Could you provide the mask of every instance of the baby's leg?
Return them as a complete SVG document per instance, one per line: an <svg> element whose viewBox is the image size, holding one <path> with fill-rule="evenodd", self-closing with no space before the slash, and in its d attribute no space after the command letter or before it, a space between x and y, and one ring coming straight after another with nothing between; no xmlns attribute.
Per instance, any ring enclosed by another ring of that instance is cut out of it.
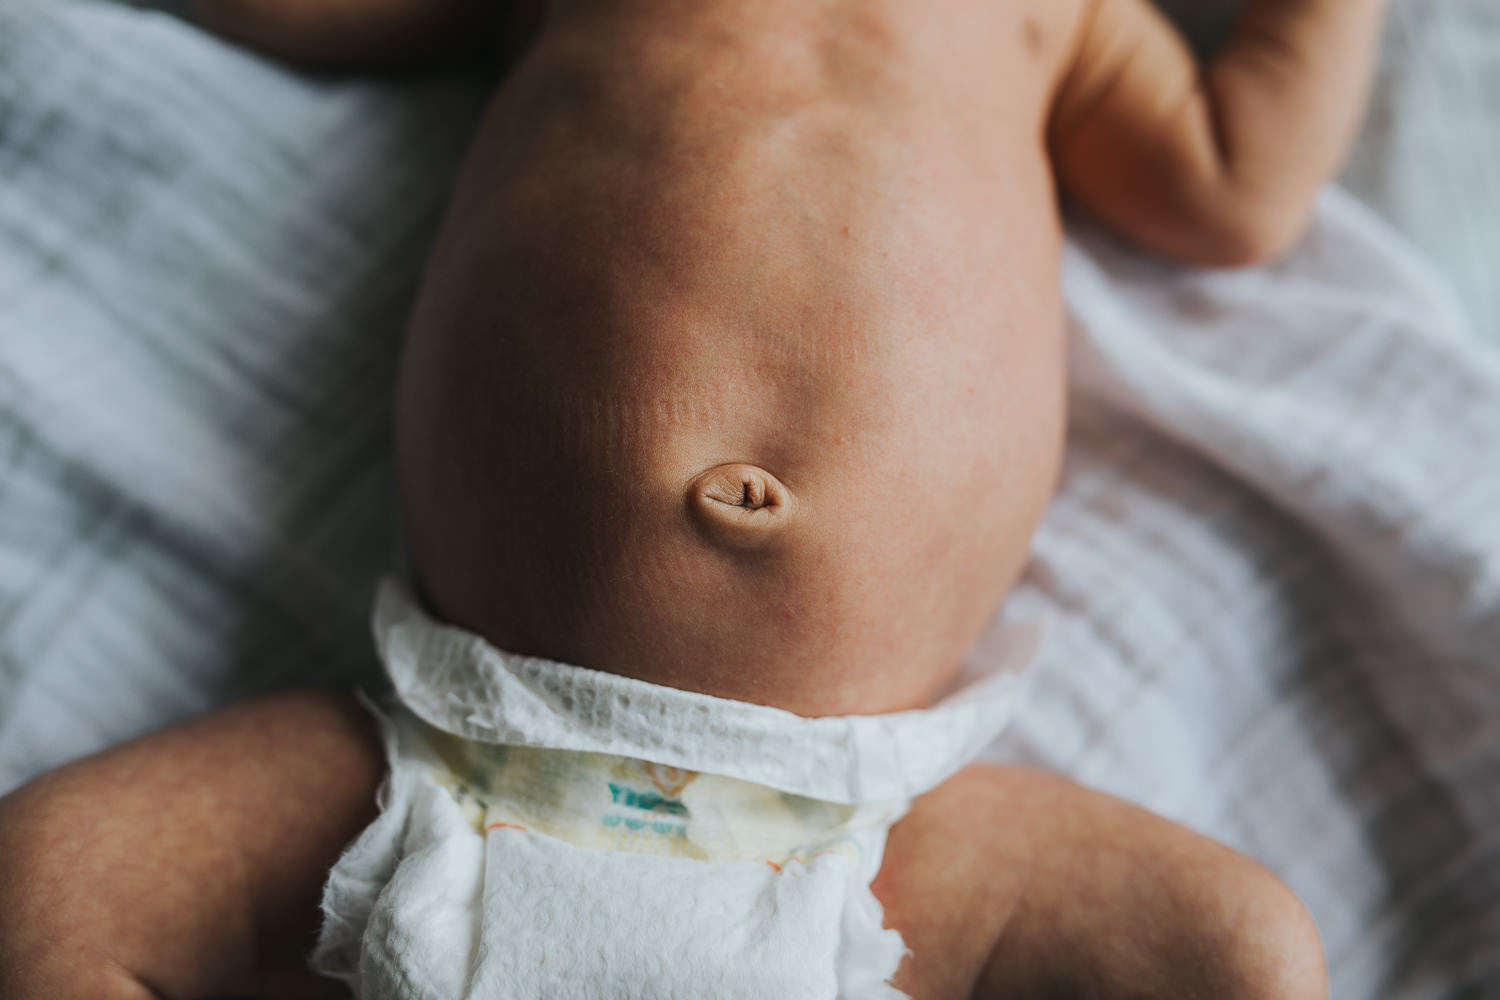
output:
<svg viewBox="0 0 1500 1000"><path fill-rule="evenodd" d="M885 907L887 925L901 930L911 952L893 982L917 1000L1056 997L1101 998L1213 997L1217 1000L1318 1000L1328 997L1321 942L1310 916L1291 892L1258 864L1210 840L1121 801L1044 773L1018 768L974 765L924 797L891 832L884 865L872 888Z"/></svg>
<svg viewBox="0 0 1500 1000"><path fill-rule="evenodd" d="M1385 0L1248 0L1235 34L1207 66L1200 66L1180 36L1148 0L1088 0L1074 54L1054 101L1049 138L1054 164L1063 188L1081 204L1149 247L1190 263L1240 265L1278 253L1299 235L1316 189L1336 173L1357 130L1372 70Z"/></svg>
<svg viewBox="0 0 1500 1000"><path fill-rule="evenodd" d="M0 798L0 997L10 1000L148 1000L152 998L219 996L261 988L279 998L344 995L305 969L305 954L315 939L324 880L343 849L376 814L376 790L385 773L385 753L371 716L348 694L296 691L234 706L69 764Z"/></svg>

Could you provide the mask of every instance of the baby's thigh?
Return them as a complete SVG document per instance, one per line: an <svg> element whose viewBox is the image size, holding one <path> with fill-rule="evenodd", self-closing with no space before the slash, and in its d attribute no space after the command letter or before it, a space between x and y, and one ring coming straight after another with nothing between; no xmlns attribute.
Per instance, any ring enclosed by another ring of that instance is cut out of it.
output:
<svg viewBox="0 0 1500 1000"><path fill-rule="evenodd" d="M886 909L886 925L900 929L911 951L893 982L916 1000L980 997L1076 996L1094 998L1212 996L1226 1000L1301 1000L1328 996L1321 946L1315 926L1295 896L1260 865L1198 834L1122 801L1028 768L972 766L916 802L911 813L892 829L882 869L872 887Z"/></svg>
<svg viewBox="0 0 1500 1000"><path fill-rule="evenodd" d="M1017 769L972 765L915 802L910 812L890 831L882 867L871 888L884 906L886 926L900 929L909 952L892 982L916 1000L955 1000L971 996L1014 909L1024 895L1031 868L1029 823L1016 823L1017 809L1025 807L1034 773Z"/></svg>

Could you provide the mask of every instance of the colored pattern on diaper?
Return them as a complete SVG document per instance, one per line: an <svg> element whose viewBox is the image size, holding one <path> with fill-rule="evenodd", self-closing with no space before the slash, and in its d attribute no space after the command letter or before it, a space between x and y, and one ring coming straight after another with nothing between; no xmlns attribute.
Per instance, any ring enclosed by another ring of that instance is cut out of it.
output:
<svg viewBox="0 0 1500 1000"><path fill-rule="evenodd" d="M431 778L450 793L477 832L520 828L553 837L580 848L715 861L763 861L776 868L829 852L844 855L856 869L866 854L879 852L885 830L902 813L904 804L855 806L831 803L790 794L746 781L608 754L473 742L424 725L421 736L433 752L428 769Z"/></svg>

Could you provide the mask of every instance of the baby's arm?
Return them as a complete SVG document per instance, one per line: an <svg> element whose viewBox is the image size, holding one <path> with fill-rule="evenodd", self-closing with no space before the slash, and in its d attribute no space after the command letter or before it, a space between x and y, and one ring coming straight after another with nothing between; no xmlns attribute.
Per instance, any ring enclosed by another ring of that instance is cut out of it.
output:
<svg viewBox="0 0 1500 1000"><path fill-rule="evenodd" d="M1316 190L1336 173L1357 131L1371 77L1385 0L1249 0L1232 37L1207 66L1200 66L1179 35L1148 0L1085 0L1087 10L1070 66L1062 78L1049 124L1049 145L1060 184L1072 198L1147 247L1189 263L1231 266L1255 262L1278 254L1300 235Z"/></svg>
<svg viewBox="0 0 1500 1000"><path fill-rule="evenodd" d="M321 885L342 849L375 816L375 791L384 772L384 757L370 717L350 696L309 692L276 696L199 718L54 771L0 799L0 995L10 1000L145 1000L223 995L270 988L280 997L319 997L330 984L304 971L318 923Z"/></svg>

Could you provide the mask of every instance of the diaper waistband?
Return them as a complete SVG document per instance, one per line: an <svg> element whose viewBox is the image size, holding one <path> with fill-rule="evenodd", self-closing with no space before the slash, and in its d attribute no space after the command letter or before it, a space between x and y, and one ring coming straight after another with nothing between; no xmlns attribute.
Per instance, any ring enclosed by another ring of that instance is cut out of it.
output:
<svg viewBox="0 0 1500 1000"><path fill-rule="evenodd" d="M935 787L975 756L1008 722L1018 694L1021 675L1040 643L1040 623L998 623L983 637L984 663L969 665L970 683L931 708L879 715L806 718L780 709L671 688L586 668L499 650L478 636L428 617L402 583L388 578L379 588L374 621L375 639L398 698L420 719L439 730L470 741L607 754L734 778L812 799L848 804L904 801Z"/></svg>

